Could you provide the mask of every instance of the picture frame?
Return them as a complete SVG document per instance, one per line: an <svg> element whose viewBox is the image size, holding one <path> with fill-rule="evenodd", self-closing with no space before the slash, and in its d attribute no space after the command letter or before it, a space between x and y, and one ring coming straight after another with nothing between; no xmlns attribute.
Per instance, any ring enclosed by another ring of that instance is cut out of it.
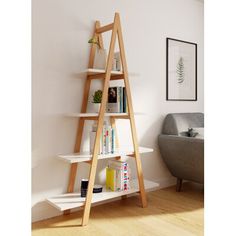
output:
<svg viewBox="0 0 236 236"><path fill-rule="evenodd" d="M197 101L197 44L195 43L181 40L172 38L166 38L166 101Z"/></svg>

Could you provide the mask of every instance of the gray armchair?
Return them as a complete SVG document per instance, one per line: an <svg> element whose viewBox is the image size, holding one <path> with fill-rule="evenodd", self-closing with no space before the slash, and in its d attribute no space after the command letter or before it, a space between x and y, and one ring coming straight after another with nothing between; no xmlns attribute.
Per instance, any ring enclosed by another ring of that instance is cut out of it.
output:
<svg viewBox="0 0 236 236"><path fill-rule="evenodd" d="M199 183L204 184L204 139L195 137L187 137L185 132L190 128L198 127L204 127L204 113L175 113L173 114L168 114L165 119L163 125L162 134L159 135L158 139L161 155L165 163L173 176L177 177L177 183L176 190L179 191L181 190L182 180L188 180Z"/></svg>

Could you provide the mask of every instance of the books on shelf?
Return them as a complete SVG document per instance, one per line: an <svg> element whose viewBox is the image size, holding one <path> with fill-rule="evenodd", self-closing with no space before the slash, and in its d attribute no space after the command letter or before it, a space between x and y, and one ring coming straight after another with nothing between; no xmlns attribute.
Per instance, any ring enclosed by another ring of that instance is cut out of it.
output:
<svg viewBox="0 0 236 236"><path fill-rule="evenodd" d="M108 91L108 99L107 108L107 112L114 113L127 113L127 108L128 108L127 104L127 100L126 91L125 87L118 86L120 87L110 87Z"/></svg>
<svg viewBox="0 0 236 236"><path fill-rule="evenodd" d="M109 123L105 121L103 126L102 133L100 139L100 143L99 148L100 146L99 154L105 154L114 153L115 151L115 129L111 127L111 125L107 124ZM90 151L92 154L94 147L95 142L97 127L97 123L94 123L92 130L90 133Z"/></svg>
<svg viewBox="0 0 236 236"><path fill-rule="evenodd" d="M108 165L106 169L106 188L111 190L114 191L122 191L129 190L130 188L130 181L129 183L130 177L130 170L127 162L121 161L112 160L108 162Z"/></svg>

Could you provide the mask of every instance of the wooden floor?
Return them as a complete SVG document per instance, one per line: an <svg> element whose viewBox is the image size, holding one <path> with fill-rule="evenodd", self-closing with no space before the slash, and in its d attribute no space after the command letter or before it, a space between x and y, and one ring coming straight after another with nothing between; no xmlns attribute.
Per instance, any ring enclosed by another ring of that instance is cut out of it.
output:
<svg viewBox="0 0 236 236"><path fill-rule="evenodd" d="M139 205L139 198L136 196L121 200L93 207L91 210L91 214L88 226L80 227L82 211L65 216L56 217L48 220L37 222L32 225L32 236L88 236L105 236L109 235L122 236L141 236L145 235L149 236L153 235L162 236L168 236L203 235L204 227L204 197L203 186L191 183L183 183L183 192L175 192L175 186L172 187L148 193L148 208L142 208L136 206Z"/></svg>

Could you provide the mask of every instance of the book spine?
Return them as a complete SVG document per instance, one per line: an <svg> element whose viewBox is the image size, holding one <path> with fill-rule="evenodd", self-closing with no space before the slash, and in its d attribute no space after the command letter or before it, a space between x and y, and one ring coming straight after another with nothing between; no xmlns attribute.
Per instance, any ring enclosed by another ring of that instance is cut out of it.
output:
<svg viewBox="0 0 236 236"><path fill-rule="evenodd" d="M123 112L126 113L127 112L126 110L127 102L126 93L126 89L127 88L123 87Z"/></svg>
<svg viewBox="0 0 236 236"><path fill-rule="evenodd" d="M109 146L109 132L107 124L105 127L105 153L108 154L109 152L108 148Z"/></svg>
<svg viewBox="0 0 236 236"><path fill-rule="evenodd" d="M102 137L103 135L102 140L102 146L103 144L102 149L102 154L106 154L106 128L104 124L103 128L103 132Z"/></svg>
<svg viewBox="0 0 236 236"><path fill-rule="evenodd" d="M110 174L110 169L108 166L106 169L106 189L110 189L110 177L111 179Z"/></svg>
<svg viewBox="0 0 236 236"><path fill-rule="evenodd" d="M109 148L108 152L111 153L112 153L112 128L113 127L109 126Z"/></svg>
<svg viewBox="0 0 236 236"><path fill-rule="evenodd" d="M116 184L115 189L116 191L120 191L121 189L121 170L117 169L115 170L116 172Z"/></svg>
<svg viewBox="0 0 236 236"><path fill-rule="evenodd" d="M116 190L116 170L109 167L107 167L106 170L106 188L111 190L114 191Z"/></svg>
<svg viewBox="0 0 236 236"><path fill-rule="evenodd" d="M123 87L119 87L120 91L120 113L124 112L123 111Z"/></svg>
<svg viewBox="0 0 236 236"><path fill-rule="evenodd" d="M116 170L114 169L112 169L112 176L111 189L112 191L116 191Z"/></svg>
<svg viewBox="0 0 236 236"><path fill-rule="evenodd" d="M122 192L124 190L123 183L124 179L123 176L124 174L122 169L121 171L121 177L120 175L121 181L121 185L120 188Z"/></svg>
<svg viewBox="0 0 236 236"><path fill-rule="evenodd" d="M115 131L113 127L112 130L112 143L111 152L114 153L115 151Z"/></svg>
<svg viewBox="0 0 236 236"><path fill-rule="evenodd" d="M117 112L120 113L120 108L121 110L120 105L120 87L117 87L117 105L118 107Z"/></svg>

